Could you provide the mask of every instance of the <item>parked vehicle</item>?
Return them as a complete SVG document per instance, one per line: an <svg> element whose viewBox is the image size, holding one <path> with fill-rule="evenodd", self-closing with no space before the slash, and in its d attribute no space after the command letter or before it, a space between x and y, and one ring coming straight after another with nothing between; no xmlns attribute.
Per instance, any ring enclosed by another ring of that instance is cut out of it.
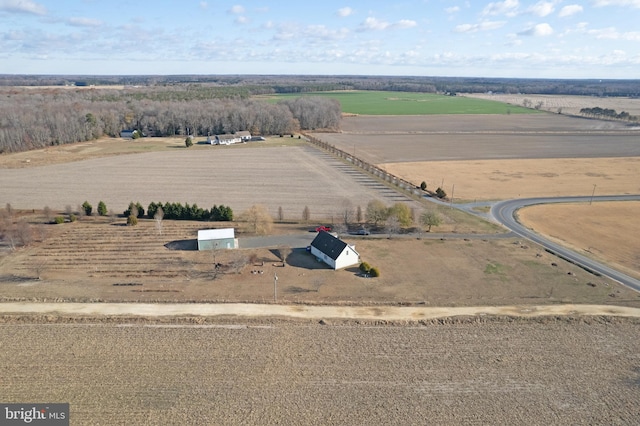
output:
<svg viewBox="0 0 640 426"><path fill-rule="evenodd" d="M356 234L359 235L370 235L370 232L367 230L363 228L359 230L358 230Z"/></svg>
<svg viewBox="0 0 640 426"><path fill-rule="evenodd" d="M327 232L331 232L332 228L327 226L320 226L315 229L316 232L324 231Z"/></svg>

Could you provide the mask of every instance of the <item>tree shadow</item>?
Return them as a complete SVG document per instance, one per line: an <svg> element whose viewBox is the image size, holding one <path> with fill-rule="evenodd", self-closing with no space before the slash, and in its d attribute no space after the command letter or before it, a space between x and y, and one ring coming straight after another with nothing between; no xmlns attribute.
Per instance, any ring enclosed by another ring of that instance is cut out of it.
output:
<svg viewBox="0 0 640 426"><path fill-rule="evenodd" d="M190 251L198 251L197 239L189 239L187 240L178 240L172 241L166 244L165 243L165 247L171 250Z"/></svg>
<svg viewBox="0 0 640 426"><path fill-rule="evenodd" d="M285 292L295 294L307 293L311 292L315 292L315 290L313 290L297 286L289 286L284 289Z"/></svg>

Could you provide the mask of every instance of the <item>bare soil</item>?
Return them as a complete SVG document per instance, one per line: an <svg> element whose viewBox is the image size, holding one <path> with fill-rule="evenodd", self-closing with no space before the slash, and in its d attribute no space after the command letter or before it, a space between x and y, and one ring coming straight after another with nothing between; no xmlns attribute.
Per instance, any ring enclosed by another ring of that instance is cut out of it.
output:
<svg viewBox="0 0 640 426"><path fill-rule="evenodd" d="M640 279L640 223L640 202L631 202L601 203L590 204L571 204L565 205L559 204L528 207L519 211L519 218L522 223L538 232L567 246L582 254L602 261Z"/></svg>
<svg viewBox="0 0 640 426"><path fill-rule="evenodd" d="M324 221L338 215L344 200L349 200L354 207L359 205L364 209L369 201L375 198L391 203L402 201L412 204L413 200L358 172L325 153L292 138L275 138L267 143L260 142L228 146L195 145L189 150L175 140L167 141L146 138L138 141L113 140L81 144L65 147L0 156L0 177L3 187L0 197L0 205L10 204L17 209L41 209L47 206L56 211L63 211L67 205L75 208L86 200L95 206L101 200L116 213L122 213L131 201L139 201L145 207L151 202L176 202L195 204L206 208L222 204L230 206L237 215L254 204L264 204L275 218L280 206L286 219L301 219L304 207L308 205L312 220Z"/></svg>
<svg viewBox="0 0 640 426"><path fill-rule="evenodd" d="M194 318L182 324L128 322L72 324L34 324L22 322L0 326L2 378L0 389L4 402L59 401L70 402L72 424L106 424L307 424L311 425L390 424L635 424L638 416L637 403L640 393L640 374L637 363L639 325L636 321L606 318L563 320L551 318L536 320L459 320L400 327L341 324L285 323L275 320L259 323L233 321L211 322Z"/></svg>

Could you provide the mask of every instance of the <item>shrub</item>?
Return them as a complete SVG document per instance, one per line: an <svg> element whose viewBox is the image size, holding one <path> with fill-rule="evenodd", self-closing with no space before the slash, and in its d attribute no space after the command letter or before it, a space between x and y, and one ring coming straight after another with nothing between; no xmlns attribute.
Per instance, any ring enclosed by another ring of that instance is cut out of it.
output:
<svg viewBox="0 0 640 426"><path fill-rule="evenodd" d="M82 209L84 212L86 216L91 216L92 212L92 208L91 203L90 205L88 201L85 201L82 205Z"/></svg>
<svg viewBox="0 0 640 426"><path fill-rule="evenodd" d="M427 189L427 185L425 181L422 181L420 185L420 189L424 191Z"/></svg>
<svg viewBox="0 0 640 426"><path fill-rule="evenodd" d="M439 186L436 190L436 194L438 198L445 198L447 195L445 191L441 188Z"/></svg>
<svg viewBox="0 0 640 426"><path fill-rule="evenodd" d="M191 136L188 136L185 140L185 146L188 148L192 146L193 146L193 141Z"/></svg>
<svg viewBox="0 0 640 426"><path fill-rule="evenodd" d="M370 275L373 277L380 277L380 272L378 268L376 267L372 267L370 270Z"/></svg>
<svg viewBox="0 0 640 426"><path fill-rule="evenodd" d="M54 218L54 222L57 224L61 224L65 222L65 220L64 216L57 216Z"/></svg>
<svg viewBox="0 0 640 426"><path fill-rule="evenodd" d="M144 215L145 211L140 202L135 203L135 205L132 201L129 205L128 209L124 211L123 215L127 217L133 214L135 216L138 218L142 218Z"/></svg>
<svg viewBox="0 0 640 426"><path fill-rule="evenodd" d="M102 201L100 201L97 208L97 211L100 216L105 216L108 214L108 210L106 204Z"/></svg>
<svg viewBox="0 0 640 426"><path fill-rule="evenodd" d="M128 216L127 221L127 226L135 226L138 224L138 220L136 216L132 214Z"/></svg>
<svg viewBox="0 0 640 426"><path fill-rule="evenodd" d="M371 269L371 266L366 262L362 262L359 266L360 271L364 273L369 273Z"/></svg>

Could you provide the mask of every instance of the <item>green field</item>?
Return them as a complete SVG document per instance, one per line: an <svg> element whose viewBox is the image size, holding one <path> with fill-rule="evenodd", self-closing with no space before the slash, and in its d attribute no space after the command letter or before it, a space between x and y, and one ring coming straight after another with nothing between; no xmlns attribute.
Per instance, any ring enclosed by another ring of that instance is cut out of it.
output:
<svg viewBox="0 0 640 426"><path fill-rule="evenodd" d="M283 99L305 96L323 96L335 99L340 102L343 113L348 113L364 115L420 115L443 114L526 114L537 113L538 111L499 102L464 97L422 93L375 91L335 91L331 92L313 92L301 94L282 94L270 95L269 99L274 102Z"/></svg>

